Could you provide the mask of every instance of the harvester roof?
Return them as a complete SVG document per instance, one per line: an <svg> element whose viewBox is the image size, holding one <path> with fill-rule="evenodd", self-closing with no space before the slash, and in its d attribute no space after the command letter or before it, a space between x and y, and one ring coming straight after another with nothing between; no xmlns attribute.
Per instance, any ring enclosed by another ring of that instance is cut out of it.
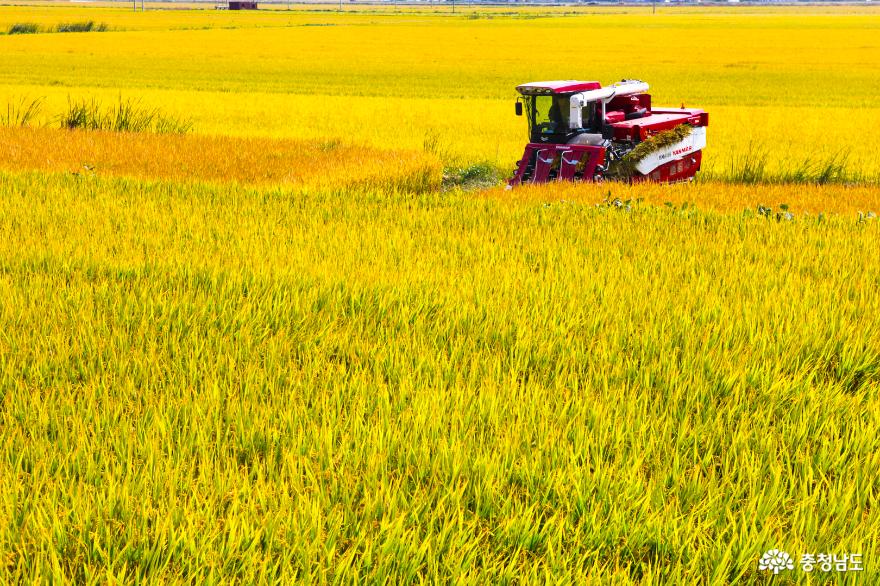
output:
<svg viewBox="0 0 880 586"><path fill-rule="evenodd" d="M560 80L556 81L544 81L527 83L517 86L517 91L524 95L549 94L562 94L582 92L586 91L599 89L602 87L600 83L595 81Z"/></svg>

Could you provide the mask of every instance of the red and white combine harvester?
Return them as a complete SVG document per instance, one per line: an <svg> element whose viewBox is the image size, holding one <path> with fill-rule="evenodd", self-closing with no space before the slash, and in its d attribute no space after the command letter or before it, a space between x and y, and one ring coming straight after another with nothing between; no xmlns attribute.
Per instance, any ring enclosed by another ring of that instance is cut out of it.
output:
<svg viewBox="0 0 880 586"><path fill-rule="evenodd" d="M647 83L636 80L625 80L603 88L599 82L570 81L530 82L516 88L521 95L516 104L516 114L527 116L530 140L510 182L511 186L527 183L542 183L555 180L600 181L607 178L636 182L644 181L675 182L692 180L701 165L702 150L705 146L708 115L704 110L679 108L653 109Z"/></svg>

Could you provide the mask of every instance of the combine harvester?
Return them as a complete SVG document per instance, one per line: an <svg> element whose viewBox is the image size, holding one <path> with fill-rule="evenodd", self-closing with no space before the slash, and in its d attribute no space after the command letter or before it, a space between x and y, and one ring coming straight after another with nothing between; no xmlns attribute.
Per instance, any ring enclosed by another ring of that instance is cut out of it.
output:
<svg viewBox="0 0 880 586"><path fill-rule="evenodd" d="M692 180L701 166L702 150L705 146L708 114L700 109L673 108L653 109L647 83L636 80L625 80L603 88L599 82L569 81L527 83L516 88L521 95L516 104L516 115L527 115L530 140L509 184L540 183L558 180L581 181L597 181L612 179L634 182L653 181L669 183Z"/></svg>

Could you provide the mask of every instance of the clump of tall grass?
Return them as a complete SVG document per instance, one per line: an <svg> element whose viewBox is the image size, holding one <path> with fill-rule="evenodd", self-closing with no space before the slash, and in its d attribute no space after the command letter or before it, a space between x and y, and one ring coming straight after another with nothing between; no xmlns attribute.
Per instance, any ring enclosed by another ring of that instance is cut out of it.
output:
<svg viewBox="0 0 880 586"><path fill-rule="evenodd" d="M847 155L843 153L836 153L824 159L812 158L805 159L795 167L787 169L781 172L779 177L782 183L814 183L818 184L845 183L850 181L853 175L847 167Z"/></svg>
<svg viewBox="0 0 880 586"><path fill-rule="evenodd" d="M744 152L734 156L726 179L732 183L754 184L768 182L767 163L770 155L766 149L756 145L750 144L748 149Z"/></svg>
<svg viewBox="0 0 880 586"><path fill-rule="evenodd" d="M42 109L43 98L30 98L22 97L17 101L9 101L7 105L5 114L0 114L0 125L5 126L15 126L22 127L29 126L39 114Z"/></svg>
<svg viewBox="0 0 880 586"><path fill-rule="evenodd" d="M488 162L481 162L459 167L448 167L444 170L442 186L447 189L456 187L467 189L478 189L491 187L498 184L500 178L502 173L496 166Z"/></svg>
<svg viewBox="0 0 880 586"><path fill-rule="evenodd" d="M69 33L70 32L104 32L110 29L107 24L89 20L85 21L65 23L61 23L45 32ZM35 23L25 22L20 23L15 23L7 29L7 34L11 35L20 34L34 34L43 32L39 25Z"/></svg>
<svg viewBox="0 0 880 586"><path fill-rule="evenodd" d="M26 22L24 23L15 23L7 29L7 34L11 35L22 34L35 34L41 31L39 27L36 23L30 23Z"/></svg>
<svg viewBox="0 0 880 586"><path fill-rule="evenodd" d="M106 130L118 132L151 132L169 134L185 134L192 129L192 121L164 113L158 108L150 108L142 106L139 101L120 98L115 106L106 107L94 98L90 99L69 100L67 109L60 117L60 127L69 129Z"/></svg>
<svg viewBox="0 0 880 586"><path fill-rule="evenodd" d="M91 100L69 100L67 110L60 117L61 127L71 129L84 129L88 130L101 129L105 128L105 115L97 101L93 99Z"/></svg>
<svg viewBox="0 0 880 586"><path fill-rule="evenodd" d="M728 174L725 178L728 182L748 184L840 184L849 183L866 179L862 175L849 169L847 163L847 155L841 152L822 158L807 158L793 166L774 171L768 170L769 152L766 148L751 145L745 152L733 158Z"/></svg>
<svg viewBox="0 0 880 586"><path fill-rule="evenodd" d="M59 33L78 32L104 32L108 30L108 26L104 23L99 23L89 20L90 21L85 21L66 23L61 23L56 26L55 31Z"/></svg>

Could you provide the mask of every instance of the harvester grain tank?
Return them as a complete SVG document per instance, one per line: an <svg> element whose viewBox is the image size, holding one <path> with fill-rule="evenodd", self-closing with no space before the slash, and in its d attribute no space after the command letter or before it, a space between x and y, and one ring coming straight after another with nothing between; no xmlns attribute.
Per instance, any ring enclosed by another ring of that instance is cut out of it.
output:
<svg viewBox="0 0 880 586"><path fill-rule="evenodd" d="M516 113L528 117L529 142L510 182L511 186L526 183L541 183L558 180L589 181L616 179L634 182L646 181L675 182L691 180L700 169L709 115L701 109L675 108L653 108L647 83L637 80L626 80L604 87L599 82L569 80L526 83L516 88L520 95L516 104Z"/></svg>

